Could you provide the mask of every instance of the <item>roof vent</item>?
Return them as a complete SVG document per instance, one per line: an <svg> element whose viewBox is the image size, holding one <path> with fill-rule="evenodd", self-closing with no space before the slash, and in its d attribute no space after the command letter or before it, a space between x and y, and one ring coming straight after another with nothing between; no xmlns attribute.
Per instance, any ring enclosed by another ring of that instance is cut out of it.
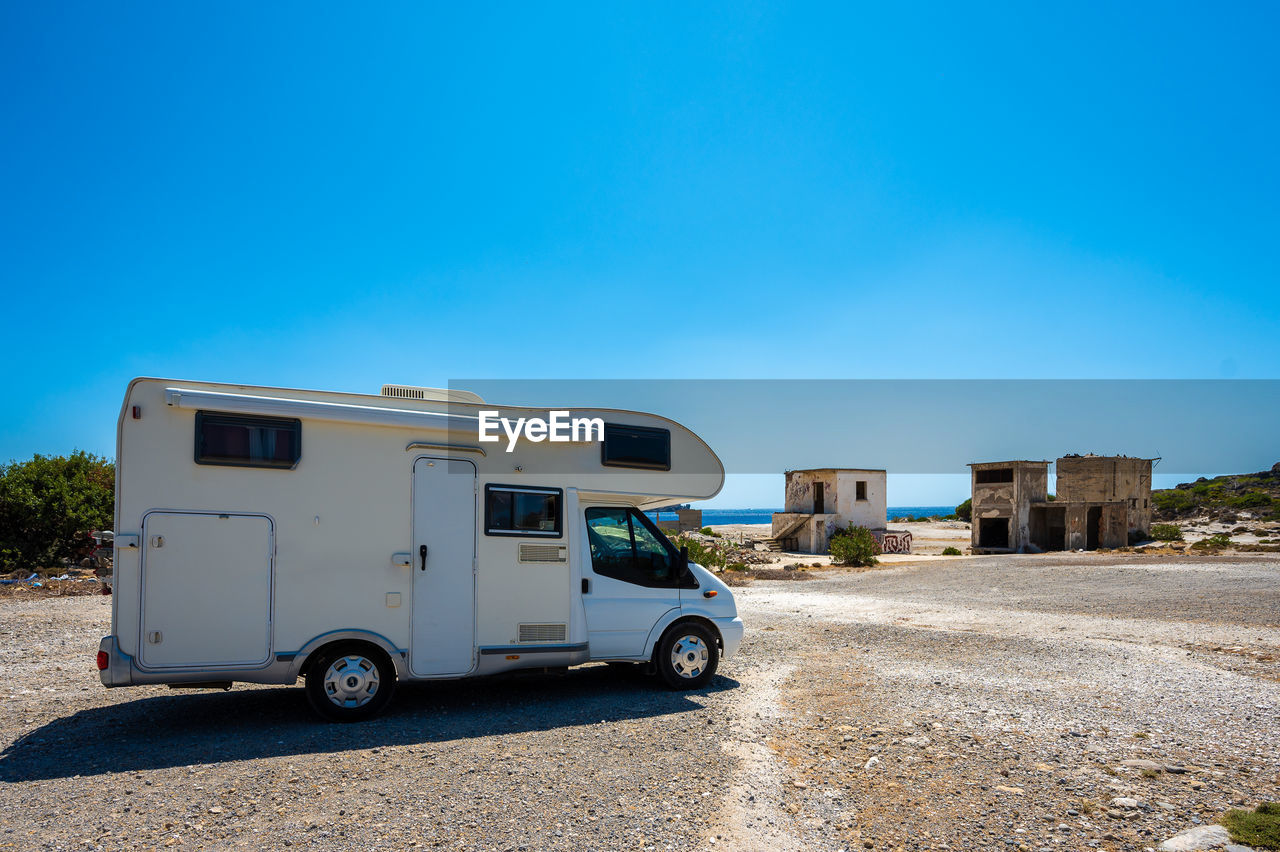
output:
<svg viewBox="0 0 1280 852"><path fill-rule="evenodd" d="M387 397L422 400L427 398L426 389L418 387L388 384L381 387L381 395Z"/></svg>
<svg viewBox="0 0 1280 852"><path fill-rule="evenodd" d="M483 403L481 397L470 391L451 389L443 389L391 384L384 384L381 389L381 396L391 398L421 400L431 400L468 403Z"/></svg>

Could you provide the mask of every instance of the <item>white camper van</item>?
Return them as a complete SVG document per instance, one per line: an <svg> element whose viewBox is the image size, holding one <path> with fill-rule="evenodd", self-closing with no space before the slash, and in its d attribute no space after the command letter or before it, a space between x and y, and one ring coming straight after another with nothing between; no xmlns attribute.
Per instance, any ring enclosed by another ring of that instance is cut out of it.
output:
<svg viewBox="0 0 1280 852"><path fill-rule="evenodd" d="M294 683L302 676L310 702L325 717L343 721L367 718L387 705L397 681L471 677L522 668L563 667L594 661L628 661L651 666L674 688L699 688L711 679L721 658L735 653L744 631L731 593L713 574L686 559L645 516L644 509L714 496L723 485L723 467L714 452L693 432L656 414L604 409L550 410L489 405L467 392L387 385L378 396L143 378L129 384L118 426L112 635L102 639L97 661L103 685L229 686L231 682Z"/></svg>

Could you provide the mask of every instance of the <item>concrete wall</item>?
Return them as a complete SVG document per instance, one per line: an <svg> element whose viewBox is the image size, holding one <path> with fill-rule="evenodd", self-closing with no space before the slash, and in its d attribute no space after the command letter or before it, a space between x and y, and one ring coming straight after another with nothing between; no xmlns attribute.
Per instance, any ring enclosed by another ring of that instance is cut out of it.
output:
<svg viewBox="0 0 1280 852"><path fill-rule="evenodd" d="M885 528L887 507L887 477L884 471L862 470L819 470L815 471L790 471L786 474L785 513L814 513L815 483L822 483L824 493L824 514L835 515L834 523L841 527L860 526L870 529ZM857 500L857 482L866 482L866 499Z"/></svg>
<svg viewBox="0 0 1280 852"><path fill-rule="evenodd" d="M835 470L822 470L820 471L788 471L785 476L785 512L814 514L815 483L822 483L824 492L824 513L832 513L836 510L837 476Z"/></svg>
<svg viewBox="0 0 1280 852"><path fill-rule="evenodd" d="M981 519L1007 518L1009 525L1009 549L1016 550L1030 541L1030 506L1032 502L1045 500L1047 496L1048 462L1017 461L984 463L971 466L972 521L971 528L971 547L980 548ZM995 483L978 483L979 472L1011 468L1013 473L1011 482Z"/></svg>
<svg viewBox="0 0 1280 852"><path fill-rule="evenodd" d="M673 530L677 532L700 531L702 527L702 510L687 509L687 510L664 511L658 514L657 526L664 530Z"/></svg>
<svg viewBox="0 0 1280 852"><path fill-rule="evenodd" d="M1100 510L1098 514L1097 546L1103 548L1115 548L1128 545L1128 534L1126 505L1122 502L1100 503L1071 502L1066 504L1066 549L1071 550L1079 550L1088 549L1089 512L1091 508Z"/></svg>
<svg viewBox="0 0 1280 852"><path fill-rule="evenodd" d="M1065 457L1057 459L1057 499L1064 502L1080 502L1097 504L1119 502L1124 504L1126 512L1125 545L1130 533L1149 533L1152 513L1151 496L1151 460L1121 457L1083 456L1079 457Z"/></svg>
<svg viewBox="0 0 1280 852"><path fill-rule="evenodd" d="M834 508L842 527L859 526L871 529L880 529L886 527L887 501L887 479L885 471L838 471L837 476L838 499ZM856 500L856 484L859 480L866 483L866 500Z"/></svg>

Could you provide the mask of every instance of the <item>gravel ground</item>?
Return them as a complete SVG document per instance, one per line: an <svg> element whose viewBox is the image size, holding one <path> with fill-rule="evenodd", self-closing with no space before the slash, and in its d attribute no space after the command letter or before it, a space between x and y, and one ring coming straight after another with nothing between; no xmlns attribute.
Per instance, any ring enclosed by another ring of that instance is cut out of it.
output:
<svg viewBox="0 0 1280 852"><path fill-rule="evenodd" d="M314 720L299 688L236 686L230 693L179 692L150 687L105 691L91 661L109 621L109 598L85 597L0 603L0 657L6 677L0 731L0 849L298 848L307 849L973 849L1141 849L1230 807L1280 797L1280 559L1269 558L1148 558L1083 555L924 560L864 573L828 572L807 583L761 582L736 591L749 630L741 654L700 694L667 693L643 677L596 664L568 672L401 687L387 716L358 726L330 726Z"/></svg>

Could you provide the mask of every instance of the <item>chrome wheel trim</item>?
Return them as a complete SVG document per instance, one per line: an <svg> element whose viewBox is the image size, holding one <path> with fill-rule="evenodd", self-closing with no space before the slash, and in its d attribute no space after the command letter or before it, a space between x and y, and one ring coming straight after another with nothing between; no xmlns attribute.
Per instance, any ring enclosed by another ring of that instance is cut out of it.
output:
<svg viewBox="0 0 1280 852"><path fill-rule="evenodd" d="M334 660L325 673L323 680L324 692L329 701L339 708L357 708L363 706L373 700L380 685L380 677L377 665L371 660L361 655L347 655Z"/></svg>
<svg viewBox="0 0 1280 852"><path fill-rule="evenodd" d="M680 678L691 679L698 677L705 669L709 662L710 655L709 650L705 642L699 635L685 635L678 639L672 646L670 660L672 668Z"/></svg>

